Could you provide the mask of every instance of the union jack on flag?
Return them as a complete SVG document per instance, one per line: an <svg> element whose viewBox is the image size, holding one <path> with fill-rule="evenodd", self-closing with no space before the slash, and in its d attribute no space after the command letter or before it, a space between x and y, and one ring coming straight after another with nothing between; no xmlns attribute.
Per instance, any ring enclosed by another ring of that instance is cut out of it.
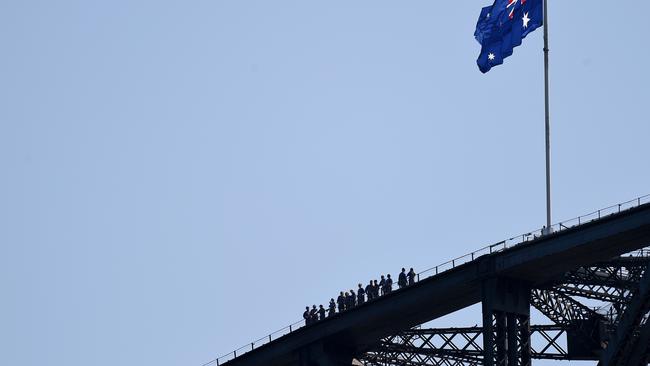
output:
<svg viewBox="0 0 650 366"><path fill-rule="evenodd" d="M518 4L524 5L526 2L526 0L519 0L521 1L513 0L509 0L507 5L506 8L509 9L508 16L510 20L514 19L514 15L515 9L516 9Z"/></svg>
<svg viewBox="0 0 650 366"><path fill-rule="evenodd" d="M502 64L504 59L513 54L513 49L521 44L523 39L531 32L543 25L543 0L496 0L493 5L483 8L476 26L475 37L482 47L477 63L481 72L486 73L494 66Z"/></svg>

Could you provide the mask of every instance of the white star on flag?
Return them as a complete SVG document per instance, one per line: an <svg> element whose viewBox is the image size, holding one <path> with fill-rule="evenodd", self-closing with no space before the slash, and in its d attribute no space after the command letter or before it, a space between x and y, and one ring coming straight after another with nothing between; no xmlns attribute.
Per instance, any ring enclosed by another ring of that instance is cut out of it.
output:
<svg viewBox="0 0 650 366"><path fill-rule="evenodd" d="M491 62L493 60L495 59L495 55L493 53L489 53L488 58Z"/></svg>
<svg viewBox="0 0 650 366"><path fill-rule="evenodd" d="M526 28L528 27L528 24L531 19L528 17L529 13L527 13L529 12L525 13L523 19L522 17L523 23L523 27Z"/></svg>

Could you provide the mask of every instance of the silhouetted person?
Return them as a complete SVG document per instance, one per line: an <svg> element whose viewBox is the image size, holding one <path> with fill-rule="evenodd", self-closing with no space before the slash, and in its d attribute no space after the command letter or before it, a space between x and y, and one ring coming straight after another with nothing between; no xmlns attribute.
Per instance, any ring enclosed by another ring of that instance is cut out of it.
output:
<svg viewBox="0 0 650 366"><path fill-rule="evenodd" d="M365 291L361 283L358 284L357 297L357 304L360 305L364 304L365 302Z"/></svg>
<svg viewBox="0 0 650 366"><path fill-rule="evenodd" d="M371 279L369 283L366 287L365 290L365 291L367 295L368 301L370 301L374 299L374 289L373 284Z"/></svg>
<svg viewBox="0 0 650 366"><path fill-rule="evenodd" d="M340 294L337 299L338 309L339 312L343 312L345 309L345 299L344 294L341 290Z"/></svg>
<svg viewBox="0 0 650 366"><path fill-rule="evenodd" d="M354 291L354 290L351 289L350 292L350 308L352 308L356 306L356 295Z"/></svg>
<svg viewBox="0 0 650 366"><path fill-rule="evenodd" d="M413 269L414 268L410 268L410 270L407 275L408 279L408 283L409 285L413 285L415 282L416 274Z"/></svg>
<svg viewBox="0 0 650 366"><path fill-rule="evenodd" d="M310 325L311 324L310 313L309 307L307 305L305 312L303 313L303 317L306 325Z"/></svg>
<svg viewBox="0 0 650 366"><path fill-rule="evenodd" d="M316 322L318 319L318 311L315 304L313 307L310 312L310 316L311 322L312 324Z"/></svg>
<svg viewBox="0 0 650 366"><path fill-rule="evenodd" d="M318 312L319 320L324 320L325 318L326 312L322 304L319 307Z"/></svg>
<svg viewBox="0 0 650 366"><path fill-rule="evenodd" d="M378 281L376 280L374 280L373 291L373 298L375 299L379 297L380 286L378 285Z"/></svg>
<svg viewBox="0 0 650 366"><path fill-rule="evenodd" d="M387 274L387 277L385 285L386 289L384 291L385 294L388 294L392 292L392 289L393 281L391 278L390 274Z"/></svg>
<svg viewBox="0 0 650 366"><path fill-rule="evenodd" d="M329 317L333 316L336 312L336 304L333 298L332 298L329 303L328 316Z"/></svg>
<svg viewBox="0 0 650 366"><path fill-rule="evenodd" d="M407 286L407 278L405 270L405 268L402 268L398 278L398 285L400 289L401 289Z"/></svg>
<svg viewBox="0 0 650 366"><path fill-rule="evenodd" d="M344 302L345 310L347 310L351 309L350 302L350 294L347 292L345 292L344 297Z"/></svg>
<svg viewBox="0 0 650 366"><path fill-rule="evenodd" d="M383 295L387 292L385 292L386 285L386 281L383 274L382 276L381 274L381 280L380 278L379 286L381 291L381 295Z"/></svg>

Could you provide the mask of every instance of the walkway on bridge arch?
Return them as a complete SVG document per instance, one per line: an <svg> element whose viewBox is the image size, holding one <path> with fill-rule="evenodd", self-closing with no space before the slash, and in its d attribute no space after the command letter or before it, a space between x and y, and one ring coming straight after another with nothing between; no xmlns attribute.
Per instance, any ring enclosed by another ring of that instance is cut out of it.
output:
<svg viewBox="0 0 650 366"><path fill-rule="evenodd" d="M257 348L252 344L252 350L226 362L213 361L222 365L350 365L353 358L359 358L377 347L384 339L455 311L483 301L485 310L487 283L494 280L519 284L512 298L523 297L533 288L540 288L560 278L575 269L606 261L650 244L650 205L641 203L640 198L637 207L619 211L601 218L585 223L579 221L577 225L546 236L542 236L496 253L484 255L446 271L422 280L414 285L330 318L292 332ZM499 307L510 306L508 302L494 305L495 314L499 314ZM525 307L520 304L518 310L525 319ZM494 344L494 353L498 363L498 352ZM500 294L508 294L510 290L501 290Z"/></svg>

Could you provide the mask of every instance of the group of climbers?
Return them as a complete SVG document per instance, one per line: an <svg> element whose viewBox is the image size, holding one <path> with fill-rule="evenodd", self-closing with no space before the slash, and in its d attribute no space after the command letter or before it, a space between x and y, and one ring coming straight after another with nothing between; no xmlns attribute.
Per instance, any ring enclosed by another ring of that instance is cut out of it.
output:
<svg viewBox="0 0 650 366"><path fill-rule="evenodd" d="M337 299L331 298L329 302L329 306L327 310L321 304L318 308L314 304L311 309L307 306L303 315L306 325L312 324L318 321L334 315L337 311L340 313L373 300L381 296L389 294L393 291L393 281L390 274L387 274L385 278L382 274L379 283L376 279L370 281L365 287L359 282L357 292L351 289L347 292L341 291ZM408 273L403 267L398 278L397 286L401 289L414 284L417 276L412 267Z"/></svg>

